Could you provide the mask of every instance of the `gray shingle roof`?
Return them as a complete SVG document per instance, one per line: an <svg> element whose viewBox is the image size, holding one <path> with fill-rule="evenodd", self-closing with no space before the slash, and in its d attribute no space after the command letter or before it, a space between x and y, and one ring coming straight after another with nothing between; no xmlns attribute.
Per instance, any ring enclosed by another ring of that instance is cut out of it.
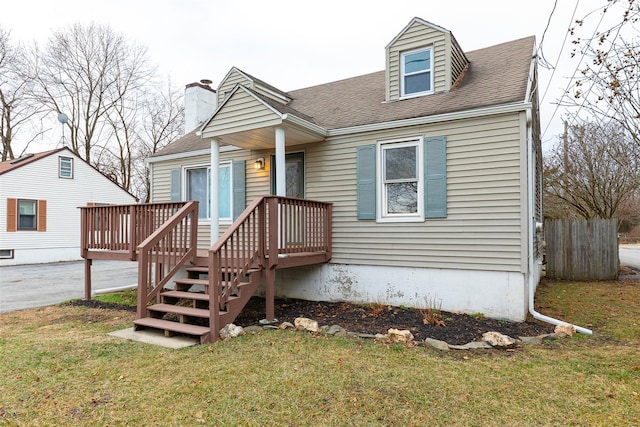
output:
<svg viewBox="0 0 640 427"><path fill-rule="evenodd" d="M526 94L535 38L533 36L465 53L470 62L469 67L456 89L448 92L385 103L385 71L381 71L325 84L287 92L293 99L289 104L283 105L252 91L258 97L281 112L292 114L330 130L370 124L422 117L512 103L524 102ZM161 150L156 156L161 156L209 148L209 142L202 139L193 131Z"/></svg>
<svg viewBox="0 0 640 427"><path fill-rule="evenodd" d="M385 103L385 72L383 71L326 84L288 92L294 99L288 106L314 118L317 124L328 130L433 115L516 102L524 102L534 45L534 36L466 53L471 63L458 87L453 91Z"/></svg>

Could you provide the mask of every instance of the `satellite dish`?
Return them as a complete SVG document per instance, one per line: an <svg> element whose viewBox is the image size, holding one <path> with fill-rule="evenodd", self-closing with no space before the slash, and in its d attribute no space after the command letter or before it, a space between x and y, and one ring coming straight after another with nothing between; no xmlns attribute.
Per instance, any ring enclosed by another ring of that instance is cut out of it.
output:
<svg viewBox="0 0 640 427"><path fill-rule="evenodd" d="M63 124L66 124L68 122L68 118L66 114L62 113L59 113L58 116L58 121Z"/></svg>
<svg viewBox="0 0 640 427"><path fill-rule="evenodd" d="M212 80L208 79L202 79L201 78L200 83L206 85L210 85L212 82Z"/></svg>

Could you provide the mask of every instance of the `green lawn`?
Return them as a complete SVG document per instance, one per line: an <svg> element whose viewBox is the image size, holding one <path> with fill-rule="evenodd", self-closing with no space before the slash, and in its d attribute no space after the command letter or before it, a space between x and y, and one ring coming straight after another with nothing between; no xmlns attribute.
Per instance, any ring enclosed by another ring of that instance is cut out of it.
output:
<svg viewBox="0 0 640 427"><path fill-rule="evenodd" d="M555 425L616 426L640 425L640 281L584 283L548 281L540 285L536 299L539 311L595 330L594 336L579 336L534 347L523 347L511 352L488 350L442 352L422 347L386 346L368 340L319 337L304 332L270 331L210 345L173 350L112 338L106 333L131 326L134 313L67 306L58 306L0 314L0 425L19 426L85 425L90 426L432 426L551 426Z"/></svg>

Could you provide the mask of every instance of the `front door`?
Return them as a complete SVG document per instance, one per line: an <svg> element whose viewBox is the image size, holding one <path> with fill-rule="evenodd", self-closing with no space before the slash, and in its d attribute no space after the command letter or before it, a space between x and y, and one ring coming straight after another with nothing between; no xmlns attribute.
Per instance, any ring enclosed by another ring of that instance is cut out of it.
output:
<svg viewBox="0 0 640 427"><path fill-rule="evenodd" d="M304 152L285 154L285 160L286 192L286 196L289 197L304 198ZM272 194L276 194L275 177L276 171L275 156L271 155L271 188Z"/></svg>

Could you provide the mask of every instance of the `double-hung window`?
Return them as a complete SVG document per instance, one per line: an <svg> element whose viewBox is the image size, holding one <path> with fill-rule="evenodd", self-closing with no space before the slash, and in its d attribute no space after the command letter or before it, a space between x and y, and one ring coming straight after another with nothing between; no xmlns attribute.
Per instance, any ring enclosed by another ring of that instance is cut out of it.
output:
<svg viewBox="0 0 640 427"><path fill-rule="evenodd" d="M359 220L375 220L379 222L415 222L427 219L447 218L447 179L446 162L447 140L446 136L416 136L399 139L379 141L375 144L362 145L357 148L356 163L357 189L357 216Z"/></svg>
<svg viewBox="0 0 640 427"><path fill-rule="evenodd" d="M433 92L433 47L428 47L401 53L401 97L410 97L417 96Z"/></svg>
<svg viewBox="0 0 640 427"><path fill-rule="evenodd" d="M211 169L207 166L185 168L185 188L186 200L193 200L199 202L199 210L198 215L199 219L210 220L211 216L210 209L210 179ZM219 183L218 200L219 218L221 222L232 220L232 197L231 166L230 162L219 164Z"/></svg>
<svg viewBox="0 0 640 427"><path fill-rule="evenodd" d="M18 218L17 227L18 230L37 230L37 200L18 200L17 214Z"/></svg>
<svg viewBox="0 0 640 427"><path fill-rule="evenodd" d="M380 219L411 220L421 220L423 216L423 190L422 186L423 180L423 155L421 137L410 140L382 142L378 145L379 172L380 176L379 197L379 214Z"/></svg>

